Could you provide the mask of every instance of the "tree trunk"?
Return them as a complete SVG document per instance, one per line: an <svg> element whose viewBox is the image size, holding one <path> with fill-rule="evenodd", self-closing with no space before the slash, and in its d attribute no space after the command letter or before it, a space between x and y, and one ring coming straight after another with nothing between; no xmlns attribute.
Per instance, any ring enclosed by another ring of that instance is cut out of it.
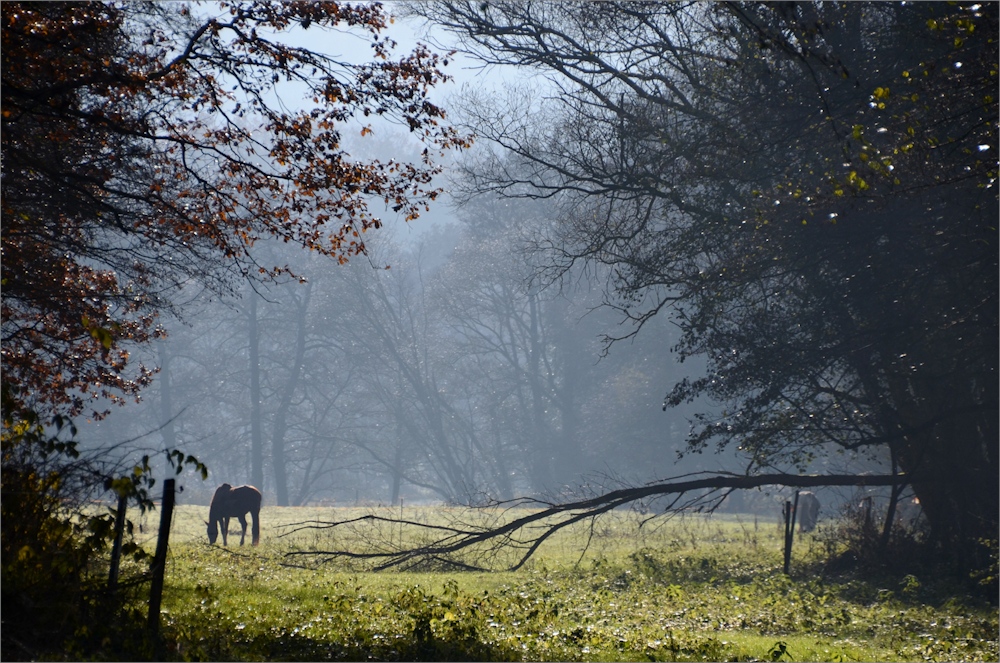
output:
<svg viewBox="0 0 1000 663"><path fill-rule="evenodd" d="M901 419L908 429L907 444L899 455L900 467L914 477L912 486L935 539L945 547L945 553L958 569L981 568L989 563L980 540L997 538L1000 503L1000 468L998 464L998 425L996 409L996 379L992 384L980 385L968 378L969 372L957 369L955 365L927 352L912 359L928 367L919 377L891 375L889 383L894 399L903 404L899 409Z"/></svg>
<svg viewBox="0 0 1000 663"><path fill-rule="evenodd" d="M551 458L551 443L544 403L543 385L541 377L542 355L543 350L539 335L540 318L536 294L530 294L529 299L529 341L527 374L531 396L531 414L533 439L530 440L530 477L534 492L543 493L551 488L552 475Z"/></svg>
<svg viewBox="0 0 1000 663"><path fill-rule="evenodd" d="M264 490L263 453L262 419L261 412L259 346L259 335L257 319L257 293L251 293L248 315L249 364L250 380L250 399L251 403L250 414L251 442L251 484L262 491Z"/></svg>
<svg viewBox="0 0 1000 663"><path fill-rule="evenodd" d="M402 475L403 429L401 423L397 421L397 440L394 455L393 465L391 469L392 476L391 487L390 504L395 504L399 501Z"/></svg>
<svg viewBox="0 0 1000 663"><path fill-rule="evenodd" d="M160 367L159 383L160 387L160 404L162 425L161 432L165 449L171 450L176 448L176 437L173 419L174 415L172 403L171 368L171 357L168 344L162 341L157 344L157 348Z"/></svg>
<svg viewBox="0 0 1000 663"><path fill-rule="evenodd" d="M583 373L580 369L582 359L585 355L585 349L580 342L579 333L568 319L571 314L566 300L558 299L548 304L549 326L551 337L558 340L556 351L556 376L550 376L551 389L556 395L561 425L556 452L556 480L560 485L569 486L579 483L586 463L579 433L580 417L577 401L578 386L583 378Z"/></svg>
<svg viewBox="0 0 1000 663"><path fill-rule="evenodd" d="M287 430L287 419L293 397L298 386L305 353L307 322L307 313L312 291L312 282L305 284L305 292L297 308L296 323L296 342L292 365L275 414L272 430L272 467L274 472L276 501L278 506L289 506L287 467L285 451L285 434Z"/></svg>

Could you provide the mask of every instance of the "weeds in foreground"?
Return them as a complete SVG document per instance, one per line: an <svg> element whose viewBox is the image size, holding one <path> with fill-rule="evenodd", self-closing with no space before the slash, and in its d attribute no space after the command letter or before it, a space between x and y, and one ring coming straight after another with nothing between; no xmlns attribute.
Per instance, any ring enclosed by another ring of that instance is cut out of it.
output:
<svg viewBox="0 0 1000 663"><path fill-rule="evenodd" d="M877 581L854 575L822 576L824 552L820 537L798 542L791 576L782 575L778 529L725 518L679 518L638 535L628 517L620 514L605 524L581 561L582 533L568 532L517 573L367 572L334 563L308 568L287 566L285 552L306 545L327 545L315 531L303 532L304 540L275 537L281 517L302 519L302 513L265 512L270 528L260 548L207 546L197 508L179 509L167 571L160 654L168 660L763 660L997 660L997 611L948 580L920 574L878 576ZM104 660L129 659L128 643L111 643L99 653Z"/></svg>
<svg viewBox="0 0 1000 663"><path fill-rule="evenodd" d="M310 569L284 567L281 546L226 551L197 543L177 545L170 563L164 632L172 644L167 656L180 660L997 660L997 609L965 594L958 585L912 575L870 582L847 575L835 578L819 576L821 556L801 545L791 578L782 574L778 538L761 529L753 534L758 545L747 545L748 528L738 523L689 519L659 533L672 544L630 549L627 522L611 523L602 533L600 552L578 564L569 539L518 573L364 573L329 564Z"/></svg>

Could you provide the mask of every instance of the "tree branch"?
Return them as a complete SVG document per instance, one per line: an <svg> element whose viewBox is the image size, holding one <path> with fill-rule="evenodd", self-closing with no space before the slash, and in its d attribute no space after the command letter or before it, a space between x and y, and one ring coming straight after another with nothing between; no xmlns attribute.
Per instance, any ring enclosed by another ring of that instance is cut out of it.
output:
<svg viewBox="0 0 1000 663"><path fill-rule="evenodd" d="M553 504L525 498L495 503L492 508L500 507L506 513L515 507L545 506L544 508L499 525L479 526L464 524L445 526L372 515L331 522L314 521L293 524L295 528L281 536L307 529L330 529L366 521L413 527L422 533L439 532L439 538L413 547L397 545L360 552L341 550L294 551L286 553L286 557L320 557L320 563L340 558L345 558L377 562L374 571L433 560L479 569L463 561L452 560L450 556L479 544L490 543L490 552L496 553L505 548L523 550L517 561L506 569L513 571L521 567L551 535L568 526L587 519L594 519L614 509L642 499L670 495L676 496L667 509L672 509L680 497L691 491L749 489L764 486L783 486L797 488L828 486L892 486L909 483L912 479L907 475L854 475L844 474L810 475L770 474L751 476L724 473L685 479L681 477L641 486L618 489L590 498L559 504ZM679 510L690 509L704 504L705 495L689 499ZM540 530L528 531L529 526L540 526ZM718 500L714 500L710 510L718 506Z"/></svg>

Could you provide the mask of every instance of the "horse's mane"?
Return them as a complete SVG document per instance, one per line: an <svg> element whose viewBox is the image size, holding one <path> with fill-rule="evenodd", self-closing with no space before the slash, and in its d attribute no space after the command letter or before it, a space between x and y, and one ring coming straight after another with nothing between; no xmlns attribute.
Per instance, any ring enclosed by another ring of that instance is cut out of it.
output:
<svg viewBox="0 0 1000 663"><path fill-rule="evenodd" d="M231 484L223 483L218 487L213 496L210 506L210 518L214 517L222 507L223 503L228 495L232 492L233 488Z"/></svg>

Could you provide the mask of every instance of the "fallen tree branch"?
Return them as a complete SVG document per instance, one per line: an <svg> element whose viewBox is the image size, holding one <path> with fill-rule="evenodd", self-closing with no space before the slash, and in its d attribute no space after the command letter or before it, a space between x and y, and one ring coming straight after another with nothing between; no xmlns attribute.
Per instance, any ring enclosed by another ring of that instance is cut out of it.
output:
<svg viewBox="0 0 1000 663"><path fill-rule="evenodd" d="M720 500L709 498L716 492L772 486L803 488L838 486L890 486L910 483L911 477L902 474L888 475L851 475L839 474L817 475L766 474L750 476L726 473L715 474L682 480L670 480L614 490L590 498L559 504L523 498L492 504L492 508L503 507L501 515L516 507L543 507L538 510L505 523L497 516L491 525L442 526L372 515L331 522L313 521L300 523L285 535L306 529L329 529L367 521L409 526L425 531L441 534L439 538L413 547L389 546L364 552L341 550L294 551L286 553L286 557L309 556L320 558L320 562L342 558L377 561L374 571L403 566L409 568L423 561L433 560L471 569L480 569L480 566L452 560L447 556L480 544L488 544L486 554L507 550L519 550L523 553L508 570L517 570L535 553L541 544L559 530L584 520L594 518L635 501L668 495L675 495L667 510L673 509L684 494L696 491L709 492L687 500L679 510L688 510L709 504L713 510Z"/></svg>

